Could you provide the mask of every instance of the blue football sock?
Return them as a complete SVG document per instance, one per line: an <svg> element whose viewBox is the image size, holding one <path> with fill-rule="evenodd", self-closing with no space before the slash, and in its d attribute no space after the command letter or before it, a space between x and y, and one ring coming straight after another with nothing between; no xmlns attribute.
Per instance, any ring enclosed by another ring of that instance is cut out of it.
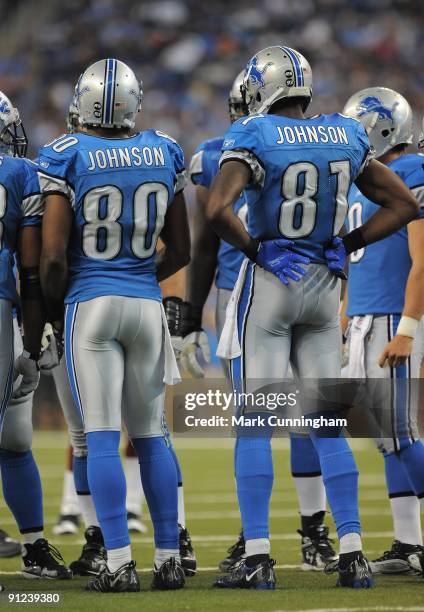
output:
<svg viewBox="0 0 424 612"><path fill-rule="evenodd" d="M361 533L358 506L358 470L351 450L345 438L341 436L334 438L325 438L317 436L315 432L311 431L311 437L320 459L320 463L328 501L337 530L339 539L349 533Z"/></svg>
<svg viewBox="0 0 424 612"><path fill-rule="evenodd" d="M235 455L235 466L238 498L241 515L244 536L246 540L262 538L269 538L269 508L274 476L270 435L258 435L253 437L241 435L237 440Z"/></svg>
<svg viewBox="0 0 424 612"><path fill-rule="evenodd" d="M408 475L410 483L411 483L415 494L420 499L424 498L424 445L421 440L417 440L412 444L403 449L398 453L402 464Z"/></svg>
<svg viewBox="0 0 424 612"><path fill-rule="evenodd" d="M131 439L139 459L142 485L154 527L154 536L156 548L175 550L179 548L178 514L177 472L174 460L164 437Z"/></svg>
<svg viewBox="0 0 424 612"><path fill-rule="evenodd" d="M15 519L21 533L43 531L43 514L41 481L38 469L31 451L17 452L0 449L0 466L4 498Z"/></svg>
<svg viewBox="0 0 424 612"><path fill-rule="evenodd" d="M385 473L388 492L390 498L405 496L414 496L414 491L406 470L400 459L399 453L385 453L384 455Z"/></svg>
<svg viewBox="0 0 424 612"><path fill-rule="evenodd" d="M73 454L73 472L74 478L75 488L77 495L83 495L90 494L90 489L88 481L88 461L87 456L82 457L78 457Z"/></svg>
<svg viewBox="0 0 424 612"><path fill-rule="evenodd" d="M178 487L181 487L183 483L183 479L182 474L180 463L174 448L171 442L169 442L168 447L168 449L174 462L177 474L177 479Z"/></svg>
<svg viewBox="0 0 424 612"><path fill-rule="evenodd" d="M126 483L119 452L120 431L96 431L87 434L88 457L88 483L93 499L98 519L107 549L112 549L124 547L130 544L127 522L126 503Z"/></svg>
<svg viewBox="0 0 424 612"><path fill-rule="evenodd" d="M321 469L319 457L310 436L302 436L294 434L290 434L290 448L291 470L293 477L321 476Z"/></svg>

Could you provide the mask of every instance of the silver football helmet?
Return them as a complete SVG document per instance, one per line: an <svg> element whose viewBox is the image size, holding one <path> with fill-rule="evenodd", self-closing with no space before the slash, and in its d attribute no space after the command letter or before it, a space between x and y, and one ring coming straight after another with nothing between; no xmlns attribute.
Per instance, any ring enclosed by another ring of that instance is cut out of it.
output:
<svg viewBox="0 0 424 612"><path fill-rule="evenodd" d="M114 59L105 59L96 62L87 68L78 80L76 95L76 106L78 110L80 125L93 126L107 128L134 128L136 115L140 110L143 93L140 82L130 68L121 61Z"/></svg>
<svg viewBox="0 0 424 612"><path fill-rule="evenodd" d="M250 59L245 70L242 88L242 93L250 114L259 113L267 113L272 105L277 101L285 98L298 97L304 98L303 110L307 109L312 97L312 72L308 61L296 50L283 46L271 46L260 51Z"/></svg>
<svg viewBox="0 0 424 612"><path fill-rule="evenodd" d="M17 108L13 107L9 99L4 93L0 91L0 153L18 157L25 157L27 152L28 142L26 134L18 112Z"/></svg>
<svg viewBox="0 0 424 612"><path fill-rule="evenodd" d="M412 124L413 120L412 110L408 102L402 95L391 89L383 87L374 87L364 89L352 95L345 105L343 113L359 120L363 125L375 152L376 158L380 157L388 151L398 145L411 143L413 138Z"/></svg>
<svg viewBox="0 0 424 612"><path fill-rule="evenodd" d="M423 116L422 123L421 132L419 137L418 146L420 149L424 148L424 118Z"/></svg>
<svg viewBox="0 0 424 612"><path fill-rule="evenodd" d="M229 94L228 103L231 123L232 123L243 116L247 115L248 111L243 99L242 92L241 88L242 88L244 76L244 69L237 75L231 87Z"/></svg>

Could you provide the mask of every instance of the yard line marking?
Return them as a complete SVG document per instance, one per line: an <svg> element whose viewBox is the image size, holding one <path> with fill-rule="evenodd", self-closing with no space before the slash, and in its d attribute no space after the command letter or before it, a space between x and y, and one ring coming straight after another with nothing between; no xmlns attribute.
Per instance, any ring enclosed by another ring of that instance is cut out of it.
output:
<svg viewBox="0 0 424 612"><path fill-rule="evenodd" d="M209 535L198 536L191 534L194 545L212 545L222 542L226 543L233 541L235 536L234 534L226 535ZM48 541L55 546L82 546L87 542L83 539L73 540L52 538ZM295 533L282 534L280 533L275 534L271 533L271 541L291 541L300 542L299 536ZM381 532L363 532L361 537L370 539L389 538L393 538L393 531L383 531ZM139 536L137 537L132 537L130 541L134 544L153 544L153 538L149 536ZM3 526L5 522L1 520Z"/></svg>
<svg viewBox="0 0 424 612"><path fill-rule="evenodd" d="M334 608L329 607L317 609L313 608L296 609L297 612L358 612L379 611L402 612L424 612L424 607L414 606L410 607L398 606L368 606L366 607L356 607ZM293 609L278 609L271 612L293 612ZM249 612L248 610L245 612Z"/></svg>

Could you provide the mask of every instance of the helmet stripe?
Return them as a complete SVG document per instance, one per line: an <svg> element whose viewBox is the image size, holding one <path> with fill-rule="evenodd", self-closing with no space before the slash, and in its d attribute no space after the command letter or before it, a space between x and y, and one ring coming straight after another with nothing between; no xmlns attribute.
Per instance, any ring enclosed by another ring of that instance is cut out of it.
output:
<svg viewBox="0 0 424 612"><path fill-rule="evenodd" d="M104 115L105 119L104 123L108 124L112 123L113 108L112 107L112 94L114 87L114 65L115 61L112 59L106 59L107 64L106 67L107 79L105 85L106 92L105 99L105 104Z"/></svg>
<svg viewBox="0 0 424 612"><path fill-rule="evenodd" d="M107 78L108 70L107 72L108 64L108 60L105 61L105 66L103 84L103 89L102 110L102 122L104 125L107 121L106 114L106 88Z"/></svg>
<svg viewBox="0 0 424 612"><path fill-rule="evenodd" d="M287 54L291 60L293 64L295 72L296 80L296 86L304 86L303 73L299 59L297 55L291 48L283 46L282 48Z"/></svg>
<svg viewBox="0 0 424 612"><path fill-rule="evenodd" d="M114 124L114 115L115 95L116 78L117 66L117 62L114 58L113 63L113 70L112 87L111 108L111 124Z"/></svg>

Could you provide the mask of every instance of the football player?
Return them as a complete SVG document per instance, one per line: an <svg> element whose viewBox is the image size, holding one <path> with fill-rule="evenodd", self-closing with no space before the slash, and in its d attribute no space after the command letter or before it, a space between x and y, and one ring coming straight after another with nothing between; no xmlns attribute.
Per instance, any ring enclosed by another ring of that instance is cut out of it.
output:
<svg viewBox="0 0 424 612"><path fill-rule="evenodd" d="M214 181L207 205L207 215L219 236L247 255L233 296L220 343L220 354L232 358L232 378L236 389L251 392L255 390L255 379L278 380L285 378L290 360L296 378L339 378L341 365L341 342L339 310L341 266L346 255L397 230L418 215L418 203L395 173L371 158L369 141L361 122L336 114L306 118L304 114L312 98L312 73L307 60L295 50L281 45L260 50L247 64L242 89L250 115L234 123L224 139L220 171ZM246 557L229 575L216 579L216 587L275 589L274 563L270 558L269 525L269 505L273 480L271 443L272 427L258 427L249 434L242 428L236 442L235 465L238 496L246 545ZM339 572L338 584L343 587L368 588L372 585L371 571L362 551L357 493L358 471L350 448L340 429L324 433L319 428L309 431L319 457L327 496L340 539L340 556L329 569ZM348 189L354 180L364 192L381 206L377 214L342 239L335 239L343 224L347 209ZM243 190L248 204L248 232L233 211L233 205Z"/></svg>
<svg viewBox="0 0 424 612"><path fill-rule="evenodd" d="M395 540L390 550L373 562L373 571L377 573L400 573L410 571L408 556L423 551L420 515L420 501L424 496L424 446L419 437L417 421L418 389L408 383L408 394L404 393L403 381L419 377L424 337L421 318L424 313L424 253L422 246L424 239L424 181L423 156L408 153L407 148L413 139L412 110L403 96L389 88L373 87L356 92L348 101L343 112L361 121L367 133L378 160L395 172L414 193L421 206L419 218L381 241L357 250L350 255L349 268L347 315L352 318L349 335L349 361L347 375L354 378L384 379L398 381L393 390L382 384L376 391L376 417L387 437L376 441L384 457L386 481L393 517ZM353 186L349 194L349 230L364 224L379 207L360 191L359 186Z"/></svg>
<svg viewBox="0 0 424 612"><path fill-rule="evenodd" d="M78 417L78 410L74 403L66 370L63 365L53 370L57 390L75 449L76 460L72 454L72 470L70 474L73 482L69 482L65 473L64 490L68 497L71 487L78 490L77 503L81 509L86 529L85 533L86 543L78 560L70 564L73 574L86 575L96 575L101 571L106 557L103 539L98 523L87 478L87 445L82 422ZM140 479L139 459L134 450L132 443L128 441L125 453L125 472L127 488L126 508L129 531L144 533L148 529L140 519L140 510L144 494ZM178 515L180 560L186 576L192 577L195 573L197 563L190 536L185 521L185 507L181 467L174 449L165 417L162 425L166 434L168 448L176 467L178 483ZM161 288L164 295L163 301L168 324L171 330L175 324L174 316L182 301L176 294L183 294L185 287L185 276L181 271L161 283ZM80 129L77 101L75 97L69 108L67 120L67 133L75 133ZM55 527L57 533L76 529L78 517L64 513ZM171 339L181 343L181 338ZM62 500L63 506L66 500Z"/></svg>
<svg viewBox="0 0 424 612"><path fill-rule="evenodd" d="M22 555L22 575L27 578L69 579L73 574L64 564L60 553L50 545L43 535L43 511L40 475L31 450L32 438L32 397L39 380L39 361L45 316L41 293L39 274L39 262L41 246L41 217L43 210L43 203L38 184L36 165L26 159L27 139L17 110L6 96L0 92L0 300L1 321L0 394L1 399L0 420L0 467L4 497L16 521L23 538ZM17 295L14 268L15 254L18 264L20 291L20 300ZM24 331L24 341L22 338L14 309L19 309ZM16 356L14 374L12 359Z"/></svg>
<svg viewBox="0 0 424 612"><path fill-rule="evenodd" d="M218 172L223 140L223 136L203 142L196 150L190 165L190 177L196 188L196 200L192 256L187 277L189 310L188 319L185 328L181 360L183 366L193 377L200 377L204 375L201 357L206 363L210 358L210 350L207 337L202 327L202 312L214 280L217 288L217 298L215 319L218 339L224 326L226 308L237 280L244 254L232 245L219 239L206 218L206 206L212 181ZM328 529L324 524L326 500L318 456L309 437L292 434L291 439L291 468L298 495L301 516L302 556L302 570L322 569L327 562L335 560L336 556L328 536ZM241 92L244 70L238 74L231 87L228 98L230 121L234 122L247 114ZM243 532L235 544L229 548L227 557L219 563L220 571L227 571L245 555L245 546ZM247 205L243 193L234 204L234 212L246 226ZM229 361L222 358L221 362L226 376L230 376Z"/></svg>
<svg viewBox="0 0 424 612"><path fill-rule="evenodd" d="M188 263L190 243L183 189L185 180L183 152L175 141L159 131L132 132L142 96L141 85L130 68L118 60L106 59L91 65L78 80L77 105L81 131L65 135L40 149L40 186L46 197L41 267L43 290L50 313L57 327L61 327L63 298L66 302L65 323L65 351L71 387L84 424L88 450L88 481L107 551L107 569L88 583L87 589L98 591L139 591L140 585L131 554L125 505L125 479L119 455L121 414L139 459L143 486L154 526L156 544L153 587L160 589L181 588L184 584L184 572L180 564L177 509L177 476L175 466L168 449L162 423L165 383L173 383L179 376L171 344L158 283ZM156 242L160 234L165 247L156 254Z"/></svg>

